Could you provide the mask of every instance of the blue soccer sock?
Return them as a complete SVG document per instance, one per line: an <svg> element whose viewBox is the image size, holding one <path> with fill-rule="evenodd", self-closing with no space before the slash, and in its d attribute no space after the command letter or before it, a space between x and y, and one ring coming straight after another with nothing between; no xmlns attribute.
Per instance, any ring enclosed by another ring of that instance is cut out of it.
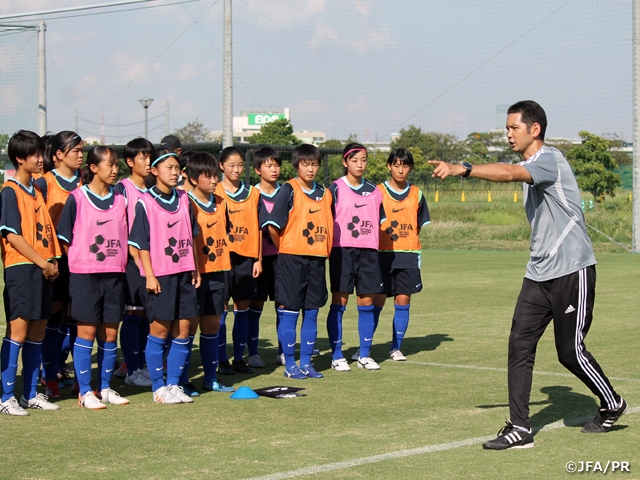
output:
<svg viewBox="0 0 640 480"><path fill-rule="evenodd" d="M397 349L399 351L408 327L410 314L410 304L405 306L399 305L395 305L395 311L393 321L392 350Z"/></svg>
<svg viewBox="0 0 640 480"><path fill-rule="evenodd" d="M374 318L374 333L376 332L378 327L380 315L383 308L383 307L374 306L373 312Z"/></svg>
<svg viewBox="0 0 640 480"><path fill-rule="evenodd" d="M286 368L289 368L295 365L295 356L294 358L296 341L296 325L299 312L290 311L282 309L278 310L280 321L278 329L278 338L282 345Z"/></svg>
<svg viewBox="0 0 640 480"><path fill-rule="evenodd" d="M374 333L374 305L369 306L358 306L358 331L360 339L360 358L369 357Z"/></svg>
<svg viewBox="0 0 640 480"><path fill-rule="evenodd" d="M2 401L4 402L15 396L14 395L15 385L16 380L19 354L22 347L22 344L5 337L3 340L2 347L0 353L0 363L2 383Z"/></svg>
<svg viewBox="0 0 640 480"><path fill-rule="evenodd" d="M301 328L300 349L300 366L305 366L311 364L311 359L317 336L317 325L318 309L305 310L303 312L303 316Z"/></svg>
<svg viewBox="0 0 640 480"><path fill-rule="evenodd" d="M147 338L146 355L145 355L149 373L152 383L152 388L154 392L165 385L163 377L163 368L165 339L153 336L149 334Z"/></svg>
<svg viewBox="0 0 640 480"><path fill-rule="evenodd" d="M66 359L68 358L69 353L72 349L73 345L70 341L70 336L69 327L67 323L61 323L59 328L57 337L56 354L56 364L59 370L65 366Z"/></svg>
<svg viewBox="0 0 640 480"><path fill-rule="evenodd" d="M346 307L344 306L331 304L328 316L327 317L327 330L330 346L333 353L332 360L337 360L344 357L342 350L342 320Z"/></svg>
<svg viewBox="0 0 640 480"><path fill-rule="evenodd" d="M110 387L110 382L112 378L116 360L117 350L117 342L104 342L98 339L98 348L97 359L100 383L99 389L100 391Z"/></svg>
<svg viewBox="0 0 640 480"><path fill-rule="evenodd" d="M91 390L91 356L93 345L93 341L88 340L76 337L74 344L73 354L76 378L79 385L79 391L80 397Z"/></svg>
<svg viewBox="0 0 640 480"><path fill-rule="evenodd" d="M185 364L189 350L189 338L182 339L176 338L172 340L171 347L167 356L167 378L166 382L167 386L172 385L179 385L180 377L185 366Z"/></svg>
<svg viewBox="0 0 640 480"><path fill-rule="evenodd" d="M41 353L42 351L42 342L35 342L27 340L23 343L22 356L23 368L22 372L23 380L23 394L25 399L29 400L35 397L37 392L38 376L42 359ZM54 374L53 378L56 378Z"/></svg>
<svg viewBox="0 0 640 480"><path fill-rule="evenodd" d="M279 309L277 308L275 309L276 317L276 334L278 335L278 331L280 320L279 314L278 313ZM282 345L278 337L278 355L279 355L283 354Z"/></svg>
<svg viewBox="0 0 640 480"><path fill-rule="evenodd" d="M234 356L234 361L241 361L244 354L244 351L247 344L248 328L248 318L249 314L248 309L243 310L234 310L234 323L232 333Z"/></svg>
<svg viewBox="0 0 640 480"><path fill-rule="evenodd" d="M209 383L216 380L216 371L218 364L218 334L212 335L205 335L201 333L200 336L200 351L203 369L204 371L204 382Z"/></svg>
<svg viewBox="0 0 640 480"><path fill-rule="evenodd" d="M58 322L54 323L53 319L47 323L45 335L41 350L43 370L43 374L47 381L55 380L57 379L56 375L58 371L57 365L58 365L59 352L58 347L58 334L61 324Z"/></svg>
<svg viewBox="0 0 640 480"><path fill-rule="evenodd" d="M193 344L195 336L193 335L189 335L188 340L188 351L183 370L182 370L179 382L179 385L184 385L189 382L189 371L190 367Z"/></svg>
<svg viewBox="0 0 640 480"><path fill-rule="evenodd" d="M146 360L145 353L147 342L147 338L150 332L150 328L149 323L147 318L141 318L139 323L138 340L139 343L138 348L138 365L140 369L146 364Z"/></svg>
<svg viewBox="0 0 640 480"><path fill-rule="evenodd" d="M77 337L77 324L76 320L70 317L67 317L68 341L68 345L63 344L62 349L60 353L59 367L64 366L70 353L72 356L75 349L74 343Z"/></svg>
<svg viewBox="0 0 640 480"><path fill-rule="evenodd" d="M138 339L139 329L140 317L133 315L125 315L122 324L120 332L120 343L122 352L127 369L128 374L130 375L140 368L139 361L139 337Z"/></svg>
<svg viewBox="0 0 640 480"><path fill-rule="evenodd" d="M227 309L221 313L220 324L218 333L219 339L218 338L219 352L219 362L228 362L228 357L226 349L227 333L226 322L226 318L228 313Z"/></svg>
<svg viewBox="0 0 640 480"><path fill-rule="evenodd" d="M262 313L262 309L258 309L251 306L248 311L248 337L247 341L248 345L248 352L249 356L258 355L259 329L259 325L260 319Z"/></svg>

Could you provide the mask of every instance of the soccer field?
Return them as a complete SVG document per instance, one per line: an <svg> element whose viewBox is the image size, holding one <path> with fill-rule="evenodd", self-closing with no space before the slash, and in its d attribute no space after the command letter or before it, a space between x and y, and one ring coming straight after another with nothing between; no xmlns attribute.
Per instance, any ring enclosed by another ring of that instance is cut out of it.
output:
<svg viewBox="0 0 640 480"><path fill-rule="evenodd" d="M494 436L508 416L506 376L507 340L511 318L527 259L527 252L424 251L422 266L424 290L413 298L409 331L401 349L409 361L400 364L386 359L391 337L392 303L383 311L371 356L382 363L380 372L355 369L348 373L332 372L324 324L327 308L319 316L319 356L314 360L318 370L326 374L323 380L290 381L274 363L277 351L273 311L266 307L261 326L261 356L269 365L257 375L222 377L228 384L257 388L275 385L305 386L306 398L235 401L220 393L206 393L189 405L162 405L153 403L151 393L123 385L122 379L114 379L112 386L131 400L131 405L93 412L78 407L66 388L59 412L30 411L30 418L0 417L3 445L0 478L295 478L482 478L565 478L567 462L630 462L630 473L614 473L613 477L640 478L640 370L638 366L640 255L599 253L597 293L594 321L586 343L631 409L606 435L582 434L579 429L597 410L596 398L557 362L551 328L540 342L531 399L532 424L543 429L535 437L535 449L484 452L481 441ZM345 353L349 358L357 349L356 314L354 298L345 315ZM196 345L192 373L195 385L201 385L202 377Z"/></svg>

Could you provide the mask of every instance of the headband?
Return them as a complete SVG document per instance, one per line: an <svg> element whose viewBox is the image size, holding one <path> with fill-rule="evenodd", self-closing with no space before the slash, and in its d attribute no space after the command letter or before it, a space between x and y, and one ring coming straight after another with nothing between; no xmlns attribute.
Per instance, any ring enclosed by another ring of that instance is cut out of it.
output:
<svg viewBox="0 0 640 480"><path fill-rule="evenodd" d="M359 148L354 148L350 150L347 151L343 156L343 158L346 158L350 153L360 151L368 151L364 148L361 148L357 147Z"/></svg>
<svg viewBox="0 0 640 480"><path fill-rule="evenodd" d="M77 139L80 138L78 135L74 135L74 136L62 144L57 150L62 151L70 144Z"/></svg>
<svg viewBox="0 0 640 480"><path fill-rule="evenodd" d="M160 161L165 158L172 156L179 158L177 154L173 152L170 152L159 157L155 160L153 162L151 165L151 167L153 167Z"/></svg>

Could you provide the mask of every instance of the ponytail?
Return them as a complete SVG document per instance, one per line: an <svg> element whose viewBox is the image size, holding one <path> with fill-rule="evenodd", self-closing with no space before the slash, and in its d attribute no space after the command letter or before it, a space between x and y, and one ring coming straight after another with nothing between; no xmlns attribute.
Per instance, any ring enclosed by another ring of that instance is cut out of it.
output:
<svg viewBox="0 0 640 480"><path fill-rule="evenodd" d="M90 169L90 165L98 165L104 161L109 161L113 163L118 163L118 158L117 153L111 148L107 146L95 146L88 151L86 163L82 171L82 176L81 178L83 185L87 185L91 183L94 177L94 173Z"/></svg>

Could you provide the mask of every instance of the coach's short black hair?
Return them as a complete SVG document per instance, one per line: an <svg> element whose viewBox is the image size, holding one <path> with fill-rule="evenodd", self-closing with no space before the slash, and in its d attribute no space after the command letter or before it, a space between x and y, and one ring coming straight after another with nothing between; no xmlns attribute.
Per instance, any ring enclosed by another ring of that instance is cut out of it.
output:
<svg viewBox="0 0 640 480"><path fill-rule="evenodd" d="M150 157L154 149L153 144L145 138L139 137L128 142L125 146L123 152L123 158L126 164L126 159L130 159L133 161L138 154L142 153L146 153ZM129 165L129 170L132 171L131 167Z"/></svg>
<svg viewBox="0 0 640 480"><path fill-rule="evenodd" d="M314 160L321 164L322 156L318 148L313 145L309 144L302 144L294 148L292 155L292 163L293 167L297 169L301 161L312 161Z"/></svg>
<svg viewBox="0 0 640 480"><path fill-rule="evenodd" d="M223 149L220 154L219 161L220 164L224 164L230 157L235 156L239 156L244 162L244 156L241 151L241 150L234 146L230 146Z"/></svg>
<svg viewBox="0 0 640 480"><path fill-rule="evenodd" d="M414 164L414 160L412 155L410 151L404 148L397 148L392 151L389 156L387 161L387 165L392 165L399 161L403 165L407 166L413 170Z"/></svg>
<svg viewBox="0 0 640 480"><path fill-rule="evenodd" d="M17 159L19 158L25 160L30 156L38 153L42 154L45 149L44 143L39 135L31 131L24 130L20 130L11 137L8 143L7 151L11 162L17 171L19 165L18 165Z"/></svg>
<svg viewBox="0 0 640 480"><path fill-rule="evenodd" d="M545 111L537 102L530 100L525 101L520 101L510 106L507 113L510 114L514 114L521 113L521 121L527 125L527 131L529 132L534 123L538 123L541 130L539 136L534 139L539 140L544 140L547 126L547 120Z"/></svg>
<svg viewBox="0 0 640 480"><path fill-rule="evenodd" d="M254 152L252 162L254 169L259 170L261 166L265 162L270 159L276 163L280 166L282 165L282 160L279 152L270 146L266 146L259 149Z"/></svg>
<svg viewBox="0 0 640 480"><path fill-rule="evenodd" d="M217 174L218 170L218 163L215 157L211 154L207 152L193 152L193 154L190 158L186 166L186 172L189 179L197 182L201 174L213 176Z"/></svg>

